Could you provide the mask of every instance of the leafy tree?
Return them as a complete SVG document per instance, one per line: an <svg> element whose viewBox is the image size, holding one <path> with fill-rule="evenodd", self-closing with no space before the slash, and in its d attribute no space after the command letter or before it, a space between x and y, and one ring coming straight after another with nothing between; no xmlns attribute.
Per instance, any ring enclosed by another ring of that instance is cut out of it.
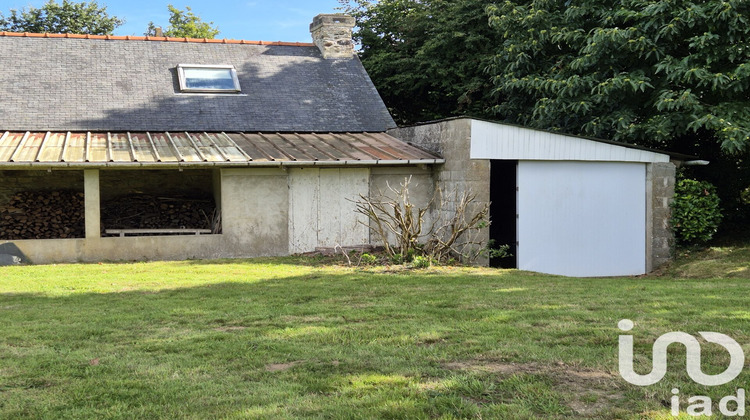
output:
<svg viewBox="0 0 750 420"><path fill-rule="evenodd" d="M99 6L96 1L76 3L68 0L64 0L60 5L53 0L50 0L40 8L29 7L19 11L12 8L8 17L0 13L0 30L15 32L86 34L101 35L111 35L116 28L123 24L124 20L107 14L105 6Z"/></svg>
<svg viewBox="0 0 750 420"><path fill-rule="evenodd" d="M190 7L186 7L184 11L176 8L169 3L168 9L171 14L169 21L170 25L163 33L164 36L173 37L202 38L213 39L221 32L214 26L214 22L203 22L201 18L193 13ZM155 36L157 27L150 21L147 30L143 35L150 36Z"/></svg>
<svg viewBox="0 0 750 420"><path fill-rule="evenodd" d="M494 108L494 118L529 126L645 144L651 146L683 149L691 143L720 142L724 151L735 153L750 149L750 4L745 0L667 1L645 0L525 0L493 2L488 0L383 0L376 2L364 0L342 1L357 19L362 61L389 106L402 123L464 113L488 116L487 109ZM491 77L494 92L489 92L488 81Z"/></svg>
<svg viewBox="0 0 750 420"><path fill-rule="evenodd" d="M739 153L750 149L750 2L741 0L671 1L637 0L526 0L497 3L487 7L491 25L501 37L502 47L495 59L492 70L497 91L505 100L494 107L500 117L526 125L649 145L685 150L691 146L719 142L724 152Z"/></svg>
<svg viewBox="0 0 750 420"><path fill-rule="evenodd" d="M482 0L381 0L376 3L365 0L342 1L344 11L357 19L356 40L361 44L360 57L369 74L397 122L408 123L466 114L485 117L492 116L492 83L485 71L493 57L495 33L488 25L488 18L484 10L487 2Z"/></svg>
<svg viewBox="0 0 750 420"><path fill-rule="evenodd" d="M342 0L357 19L362 61L399 124L463 114L485 117L532 127L612 139L696 155L711 162L710 166L690 168L690 175L715 183L725 209L726 221L739 225L750 222L750 205L741 200L741 192L750 187L750 13L748 0L565 0L382 0L378 2Z"/></svg>

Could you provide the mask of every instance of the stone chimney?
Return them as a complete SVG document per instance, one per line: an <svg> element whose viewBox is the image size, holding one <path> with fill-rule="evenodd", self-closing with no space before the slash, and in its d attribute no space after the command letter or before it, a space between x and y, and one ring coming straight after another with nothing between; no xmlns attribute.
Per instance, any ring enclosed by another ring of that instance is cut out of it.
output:
<svg viewBox="0 0 750 420"><path fill-rule="evenodd" d="M334 59L351 58L354 54L354 43L352 37L352 29L355 25L355 19L350 16L342 14L321 14L314 17L310 30L314 42L321 51L324 58L329 59Z"/></svg>

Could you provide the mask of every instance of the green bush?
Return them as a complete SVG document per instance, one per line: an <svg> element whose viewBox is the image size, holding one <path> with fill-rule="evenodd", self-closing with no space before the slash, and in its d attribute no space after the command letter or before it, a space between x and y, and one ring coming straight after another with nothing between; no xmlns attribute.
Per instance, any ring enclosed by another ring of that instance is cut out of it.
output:
<svg viewBox="0 0 750 420"><path fill-rule="evenodd" d="M504 258L514 256L510 252L510 245L504 244L506 245L497 245L496 241L492 239L488 241L485 251L488 258Z"/></svg>
<svg viewBox="0 0 750 420"><path fill-rule="evenodd" d="M673 205L672 224L676 239L680 244L695 244L705 242L711 239L717 230L722 218L719 198L713 185L708 182L689 179L680 179L675 186L675 193Z"/></svg>
<svg viewBox="0 0 750 420"><path fill-rule="evenodd" d="M432 259L428 257L422 256L417 256L413 258L412 263L413 268L427 268L431 266L432 264Z"/></svg>
<svg viewBox="0 0 750 420"><path fill-rule="evenodd" d="M371 254L367 253L363 253L360 259L360 263L363 265L371 265L376 263L377 261L377 257Z"/></svg>

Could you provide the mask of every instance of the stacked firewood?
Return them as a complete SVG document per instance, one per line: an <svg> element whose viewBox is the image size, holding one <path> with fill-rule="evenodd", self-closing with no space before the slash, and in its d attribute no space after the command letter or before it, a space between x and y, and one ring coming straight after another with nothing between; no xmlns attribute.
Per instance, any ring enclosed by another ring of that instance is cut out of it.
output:
<svg viewBox="0 0 750 420"><path fill-rule="evenodd" d="M199 229L213 229L215 214L215 207L213 199L171 198L141 194L122 196L102 203L101 211L102 221L102 229L178 229L182 228Z"/></svg>
<svg viewBox="0 0 750 420"><path fill-rule="evenodd" d="M84 238L85 227L84 220L84 193L75 191L28 191L16 193L6 204L0 206L0 240Z"/></svg>
<svg viewBox="0 0 750 420"><path fill-rule="evenodd" d="M0 240L46 239L84 238L85 234L85 220L84 193L75 191L29 191L16 193L6 204L0 205ZM220 230L220 218L212 199L170 198L136 194L113 199L101 204L101 220L102 232L106 229L178 229L182 228L201 229L211 229L218 234Z"/></svg>

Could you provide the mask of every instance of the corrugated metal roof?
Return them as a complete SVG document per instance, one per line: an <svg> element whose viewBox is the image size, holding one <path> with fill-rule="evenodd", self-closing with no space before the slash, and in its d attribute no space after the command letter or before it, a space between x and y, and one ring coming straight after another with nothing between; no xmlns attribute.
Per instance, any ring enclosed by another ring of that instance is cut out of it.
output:
<svg viewBox="0 0 750 420"><path fill-rule="evenodd" d="M399 165L444 163L441 158L384 133L263 133L169 132L33 132L5 131L0 134L0 169L11 167L72 167L79 166L96 167L119 166L278 166L282 165L301 166L328 165Z"/></svg>

